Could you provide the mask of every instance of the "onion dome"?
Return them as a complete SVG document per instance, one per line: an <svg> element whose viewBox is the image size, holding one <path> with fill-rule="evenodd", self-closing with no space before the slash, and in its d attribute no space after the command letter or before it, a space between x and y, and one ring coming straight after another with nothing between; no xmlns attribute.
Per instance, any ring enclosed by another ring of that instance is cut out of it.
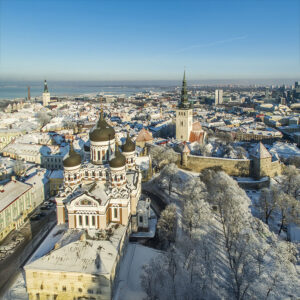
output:
<svg viewBox="0 0 300 300"><path fill-rule="evenodd" d="M123 167L126 165L126 159L125 157L119 150L118 144L116 143L115 157L111 160L109 162L110 167L114 168L118 168Z"/></svg>
<svg viewBox="0 0 300 300"><path fill-rule="evenodd" d="M97 123L96 128L92 131L90 133L90 140L96 142L104 141L108 141L114 139L115 135L115 132L112 126L111 126L105 121L103 113L103 110L101 110L100 118L98 122Z"/></svg>
<svg viewBox="0 0 300 300"><path fill-rule="evenodd" d="M135 144L131 139L129 135L129 133L127 133L127 136L125 144L122 147L122 151L125 152L131 152L135 151Z"/></svg>
<svg viewBox="0 0 300 300"><path fill-rule="evenodd" d="M72 167L79 166L81 163L81 158L80 154L79 154L75 151L73 147L73 143L71 143L70 146L69 156L65 159L63 161L63 166L66 167Z"/></svg>

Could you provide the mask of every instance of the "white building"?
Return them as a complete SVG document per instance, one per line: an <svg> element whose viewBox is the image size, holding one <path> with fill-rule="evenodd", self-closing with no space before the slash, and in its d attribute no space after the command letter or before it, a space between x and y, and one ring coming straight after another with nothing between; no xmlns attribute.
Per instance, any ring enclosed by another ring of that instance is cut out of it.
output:
<svg viewBox="0 0 300 300"><path fill-rule="evenodd" d="M219 105L223 103L223 90L219 89L218 89L216 90L215 91L215 105Z"/></svg>
<svg viewBox="0 0 300 300"><path fill-rule="evenodd" d="M50 102L50 94L48 90L47 83L46 79L44 82L43 102L43 106L48 106Z"/></svg>
<svg viewBox="0 0 300 300"><path fill-rule="evenodd" d="M189 141L191 130L192 132L193 120L193 112L191 106L191 105L188 101L187 88L186 86L185 71L183 81L181 93L181 100L176 111L176 139L182 141Z"/></svg>

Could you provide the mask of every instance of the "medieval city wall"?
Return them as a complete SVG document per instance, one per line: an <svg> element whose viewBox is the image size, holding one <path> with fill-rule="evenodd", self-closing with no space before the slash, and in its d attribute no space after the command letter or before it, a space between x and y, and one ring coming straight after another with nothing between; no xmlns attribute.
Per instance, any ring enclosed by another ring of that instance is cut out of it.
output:
<svg viewBox="0 0 300 300"><path fill-rule="evenodd" d="M226 158L208 157L191 155L187 155L187 163L186 168L191 170L195 172L199 172L207 168L214 168L219 167L229 175L234 176L250 176L251 168L251 160L245 159L230 159ZM181 154L178 154L179 160L179 165L181 161Z"/></svg>

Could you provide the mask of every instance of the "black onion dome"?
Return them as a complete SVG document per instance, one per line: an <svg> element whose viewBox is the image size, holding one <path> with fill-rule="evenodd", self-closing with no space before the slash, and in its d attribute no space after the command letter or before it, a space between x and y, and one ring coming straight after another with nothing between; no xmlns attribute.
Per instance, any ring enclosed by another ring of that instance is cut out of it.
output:
<svg viewBox="0 0 300 300"><path fill-rule="evenodd" d="M94 130L90 132L89 136L91 141L99 142L100 141L107 141L111 140L115 138L115 132L112 126L109 125L105 120L103 115L103 111L101 111L100 118L95 129Z"/></svg>
<svg viewBox="0 0 300 300"><path fill-rule="evenodd" d="M135 144L130 138L129 133L127 133L127 136L125 144L122 147L122 151L125 152L131 152L135 151Z"/></svg>
<svg viewBox="0 0 300 300"><path fill-rule="evenodd" d="M110 167L114 168L118 168L122 167L126 165L126 159L124 155L120 153L117 143L116 146L115 157L111 160L109 162Z"/></svg>
<svg viewBox="0 0 300 300"><path fill-rule="evenodd" d="M73 167L77 166L81 164L81 158L80 154L79 154L74 150L73 145L71 142L70 147L69 156L65 159L63 161L63 166L66 167Z"/></svg>

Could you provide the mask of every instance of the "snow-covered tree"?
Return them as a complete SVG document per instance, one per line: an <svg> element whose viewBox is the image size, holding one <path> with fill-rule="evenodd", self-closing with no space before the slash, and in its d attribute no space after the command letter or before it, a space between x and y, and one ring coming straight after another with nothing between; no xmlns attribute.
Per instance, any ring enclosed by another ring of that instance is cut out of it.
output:
<svg viewBox="0 0 300 300"><path fill-rule="evenodd" d="M256 201L255 206L258 210L260 216L266 224L268 224L270 218L274 212L276 208L279 194L278 186L273 185L269 188L263 188L260 195L259 199Z"/></svg>
<svg viewBox="0 0 300 300"><path fill-rule="evenodd" d="M202 199L199 199L195 201L186 201L183 208L183 216L182 220L184 228L187 232L189 236L193 236L191 235L198 229L208 226L211 219L211 210L209 204ZM196 234L200 234L199 230L198 232L197 230Z"/></svg>
<svg viewBox="0 0 300 300"><path fill-rule="evenodd" d="M283 179L281 185L283 191L284 191L291 196L292 196L297 199L297 198L300 194L300 171L293 165L289 165L284 168L283 177Z"/></svg>
<svg viewBox="0 0 300 300"><path fill-rule="evenodd" d="M294 197L289 194L282 192L281 191L278 195L276 203L277 210L280 212L280 227L278 232L279 236L281 232L285 225L286 225L292 222L297 222L299 217L299 201L297 201Z"/></svg>
<svg viewBox="0 0 300 300"><path fill-rule="evenodd" d="M178 156L175 151L171 148L167 148L160 146L155 146L150 148L150 153L152 160L156 166L160 169L164 166L169 164L172 163L176 163L178 159Z"/></svg>
<svg viewBox="0 0 300 300"><path fill-rule="evenodd" d="M176 207L174 204L170 204L163 210L157 224L158 235L160 240L162 241L162 243L168 247L171 243L175 242L176 233L177 227L177 218Z"/></svg>
<svg viewBox="0 0 300 300"><path fill-rule="evenodd" d="M177 166L173 163L171 163L165 166L164 167L161 172L159 178L160 181L166 181L168 185L169 196L170 195L172 191L173 183L175 181L178 170Z"/></svg>

